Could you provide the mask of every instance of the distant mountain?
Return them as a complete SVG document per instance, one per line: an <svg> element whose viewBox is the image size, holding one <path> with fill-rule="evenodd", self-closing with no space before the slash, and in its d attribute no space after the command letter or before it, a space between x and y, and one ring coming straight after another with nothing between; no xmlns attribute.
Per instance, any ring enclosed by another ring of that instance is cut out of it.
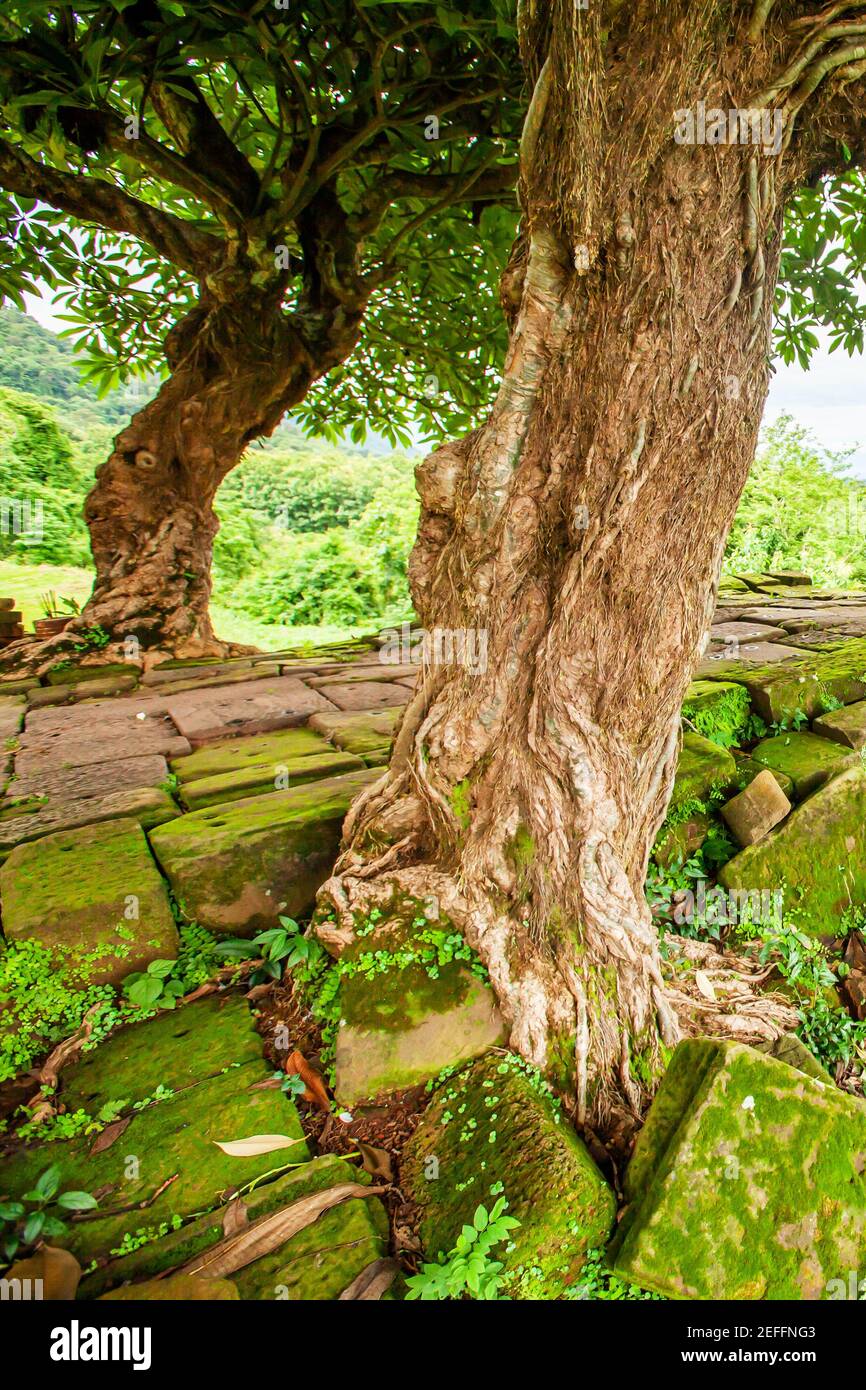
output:
<svg viewBox="0 0 866 1390"><path fill-rule="evenodd" d="M80 432L95 424L120 427L141 404L142 382L111 392L101 401L91 386L81 380L71 344L12 307L0 308L0 384L36 397L45 404L58 408L60 422L67 428Z"/></svg>

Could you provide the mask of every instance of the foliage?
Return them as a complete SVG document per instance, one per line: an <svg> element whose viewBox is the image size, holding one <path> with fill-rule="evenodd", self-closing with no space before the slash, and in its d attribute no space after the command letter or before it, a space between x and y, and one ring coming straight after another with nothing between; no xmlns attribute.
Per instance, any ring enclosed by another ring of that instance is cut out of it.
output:
<svg viewBox="0 0 866 1390"><path fill-rule="evenodd" d="M24 1254L43 1238L56 1239L66 1234L67 1226L62 1214L92 1209L98 1206L98 1202L90 1193L72 1190L60 1191L61 1169L55 1165L43 1171L36 1181L33 1188L16 1200L0 1199L0 1247L6 1260L11 1261L19 1251Z"/></svg>
<svg viewBox="0 0 866 1390"><path fill-rule="evenodd" d="M170 959L160 959L150 962L144 972L133 972L125 977L122 984L123 992L131 1003L143 1009L164 1008L173 1009L185 991L183 981L175 976L176 962Z"/></svg>
<svg viewBox="0 0 866 1390"><path fill-rule="evenodd" d="M453 1249L447 1255L441 1254L437 1263L425 1263L419 1273L407 1279L407 1300L429 1301L455 1299L465 1296L487 1301L499 1299L504 1265L492 1257L493 1249L509 1238L509 1233L521 1226L517 1218L506 1216L507 1200L500 1196L490 1211L480 1204L475 1211L472 1226L464 1225Z"/></svg>
<svg viewBox="0 0 866 1390"><path fill-rule="evenodd" d="M292 969L299 965L312 967L324 957L325 951L315 938L304 934L304 929L295 920L285 916L279 916L279 926L265 930L251 939L231 938L221 941L215 948L217 955L229 962L261 957L262 964L250 974L251 985L281 979L285 969Z"/></svg>
<svg viewBox="0 0 866 1390"><path fill-rule="evenodd" d="M89 964L103 958L100 949L73 961L58 961L59 947L50 949L33 940L9 941L0 953L0 1003L4 1017L4 1028L0 1032L0 1083L33 1065L49 1049L78 1030L87 1018L90 1031L82 1046L86 1052L123 1023L151 1016L158 1008L173 1007L177 999L210 978L216 965L213 937L195 924L184 923L179 926L180 946L177 961L168 963L172 969L163 978L151 977L160 987L159 995L149 1004L137 1003L132 998L119 996L110 985L81 985ZM117 946L114 954L122 954L126 947ZM165 983L173 985L171 991L165 991Z"/></svg>
<svg viewBox="0 0 866 1390"><path fill-rule="evenodd" d="M571 1301L666 1301L662 1295L648 1291L622 1280L610 1270L605 1261L604 1252L596 1249L588 1251L578 1282L573 1285L567 1297Z"/></svg>
<svg viewBox="0 0 866 1390"><path fill-rule="evenodd" d="M772 961L795 993L800 1021L798 1034L815 1057L829 1068L853 1062L866 1066L866 1022L855 1021L846 1010L829 1001L837 982L838 973L831 968L826 949L818 939L801 930L792 921L786 921L781 929L764 927L760 932L762 962Z"/></svg>
<svg viewBox="0 0 866 1390"><path fill-rule="evenodd" d="M359 350L349 366L336 366L297 411L306 429L335 436L350 427L357 441L371 421L392 443L409 441L406 424L419 418L427 429L463 429L489 397L506 340L495 285L515 232L515 155L523 114L523 75L516 60L514 0L470 0L457 12L424 0L403 4L377 0L357 7L317 0L282 6L149 0L45 4L40 0L8 0L0 20L3 133L0 167L0 236L4 249L0 291L19 307L40 278L58 292L72 338L84 348L84 376L102 389L163 369L166 332L195 304L204 276L216 291L224 266L252 289L281 287L286 318L307 343L332 306L327 293L340 278L335 303L352 296L371 300ZM328 255L328 286L319 264Z"/></svg>
<svg viewBox="0 0 866 1390"><path fill-rule="evenodd" d="M789 415L782 416L765 431L742 495L727 544L724 567L727 572L760 573L775 569L799 569L810 573L817 583L839 585L866 580L866 561L863 542L866 531L866 487L846 475L848 455L823 449Z"/></svg>

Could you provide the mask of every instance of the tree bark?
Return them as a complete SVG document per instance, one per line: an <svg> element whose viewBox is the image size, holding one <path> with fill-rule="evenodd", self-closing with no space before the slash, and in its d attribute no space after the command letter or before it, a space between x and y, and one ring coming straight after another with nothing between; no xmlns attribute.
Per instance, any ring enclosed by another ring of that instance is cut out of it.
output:
<svg viewBox="0 0 866 1390"><path fill-rule="evenodd" d="M172 372L157 395L117 437L111 457L100 467L84 508L96 570L95 588L77 627L102 626L116 642L134 639L142 651L193 658L227 651L214 634L209 614L212 550L219 523L212 507L220 483L240 459L249 441L273 431L288 405L302 396L313 374L308 353L286 327L277 304L249 299L211 309L201 305L183 321L166 345Z"/></svg>
<svg viewBox="0 0 866 1390"><path fill-rule="evenodd" d="M343 940L369 908L406 894L453 921L484 961L511 1031L511 1046L544 1070L573 1102L577 1119L607 1130L617 1116L641 1114L681 1027L664 986L657 937L643 894L648 855L669 800L679 749L681 703L713 614L724 544L751 463L769 380L769 338L785 199L803 178L803 155L731 146L680 146L672 137L673 112L701 101L728 110L731 93L758 88L768 55L722 46L705 8L673 2L638 5L632 34L610 37L604 60L597 20L576 36L553 25L546 56L528 41L527 69L534 86L521 155L525 232L503 291L506 307L519 300L503 382L490 419L480 431L434 452L416 471L423 515L410 569L416 608L429 637L422 674L399 730L389 771L350 809L340 861L320 896L319 928L325 943L337 939L326 919L336 912ZM459 661L461 633L475 635Z"/></svg>

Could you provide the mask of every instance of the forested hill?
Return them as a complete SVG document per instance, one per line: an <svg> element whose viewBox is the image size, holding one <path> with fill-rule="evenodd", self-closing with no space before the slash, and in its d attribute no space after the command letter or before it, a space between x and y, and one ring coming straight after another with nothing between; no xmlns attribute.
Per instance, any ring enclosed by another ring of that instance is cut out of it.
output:
<svg viewBox="0 0 866 1390"><path fill-rule="evenodd" d="M80 432L95 424L118 426L135 411L141 399L141 384L116 390L99 400L95 389L82 379L71 344L12 307L0 308L0 385L34 396L44 403L62 409L64 424Z"/></svg>

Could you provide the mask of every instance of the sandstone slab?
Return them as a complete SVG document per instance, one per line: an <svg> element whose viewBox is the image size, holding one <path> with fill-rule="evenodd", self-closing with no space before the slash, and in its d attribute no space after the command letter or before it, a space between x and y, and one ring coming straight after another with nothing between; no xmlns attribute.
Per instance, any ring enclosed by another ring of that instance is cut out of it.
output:
<svg viewBox="0 0 866 1390"><path fill-rule="evenodd" d="M165 886L152 858L142 828L133 820L117 820L76 830L61 831L13 849L0 871L4 932L8 940L35 939L55 952L59 966L90 983L118 983L127 974L144 969L152 960L173 958L177 951L177 934Z"/></svg>
<svg viewBox="0 0 866 1390"><path fill-rule="evenodd" d="M372 1196L351 1198L330 1209L271 1253L235 1272L230 1279L244 1301L336 1301L363 1269L388 1253L388 1220L379 1198ZM214 1205L211 1211L85 1276L78 1297L93 1298L126 1282L130 1297L145 1281L203 1255L223 1237L224 1206ZM243 1198L250 1223L334 1187L368 1182L363 1171L334 1155L326 1153L271 1181L252 1188ZM244 1171L234 1181L249 1181ZM269 1156L272 1168L279 1154Z"/></svg>
<svg viewBox="0 0 866 1390"><path fill-rule="evenodd" d="M866 745L866 701L861 701L823 715L814 720L812 726L814 732L823 738L860 752Z"/></svg>
<svg viewBox="0 0 866 1390"><path fill-rule="evenodd" d="M247 936L276 924L280 913L297 916L312 907L316 892L330 871L338 850L344 817L352 800L377 774L367 770L192 812L151 832L153 851L188 914L210 930Z"/></svg>
<svg viewBox="0 0 866 1390"><path fill-rule="evenodd" d="M721 809L721 815L739 844L745 846L755 843L784 819L791 809L791 804L771 771L767 768L756 776L743 791L726 803Z"/></svg>
<svg viewBox="0 0 866 1390"><path fill-rule="evenodd" d="M31 799L0 814L0 852L6 852L17 846L63 830L71 831L87 826L122 819L132 819L145 829L161 825L180 815L179 809L167 790L156 787L119 790L100 796L89 795L70 800L50 799Z"/></svg>
<svg viewBox="0 0 866 1390"><path fill-rule="evenodd" d="M403 711L403 705L362 713L337 712L326 714L315 714L309 721L310 728L318 731L338 747L362 757L369 766L379 765L387 761L395 730Z"/></svg>
<svg viewBox="0 0 866 1390"><path fill-rule="evenodd" d="M827 1298L829 1284L866 1264L866 1107L852 1097L782 1062L745 1046L700 1039L679 1044L640 1135L625 1179L629 1208L618 1233L615 1272L674 1299L773 1300L818 1300Z"/></svg>
<svg viewBox="0 0 866 1390"><path fill-rule="evenodd" d="M497 1053L486 1056L441 1084L403 1154L402 1176L421 1212L421 1234L428 1261L450 1250L480 1204L490 1210L501 1192L508 1202L507 1213L521 1223L495 1257L505 1263L504 1286L509 1297L519 1299L558 1299L578 1286L587 1251L605 1246L616 1214L614 1197L583 1143L547 1093L513 1055Z"/></svg>
<svg viewBox="0 0 866 1390"><path fill-rule="evenodd" d="M311 689L295 676L280 676L240 683L226 690L190 691L168 698L168 712L180 732L194 746L213 740L239 734L254 734L305 723L309 716L317 711L334 710L334 704L320 693Z"/></svg>
<svg viewBox="0 0 866 1390"><path fill-rule="evenodd" d="M406 687L395 682L377 681L347 681L330 679L319 683L318 688L338 709L345 711L359 711L392 707L408 700Z"/></svg>

